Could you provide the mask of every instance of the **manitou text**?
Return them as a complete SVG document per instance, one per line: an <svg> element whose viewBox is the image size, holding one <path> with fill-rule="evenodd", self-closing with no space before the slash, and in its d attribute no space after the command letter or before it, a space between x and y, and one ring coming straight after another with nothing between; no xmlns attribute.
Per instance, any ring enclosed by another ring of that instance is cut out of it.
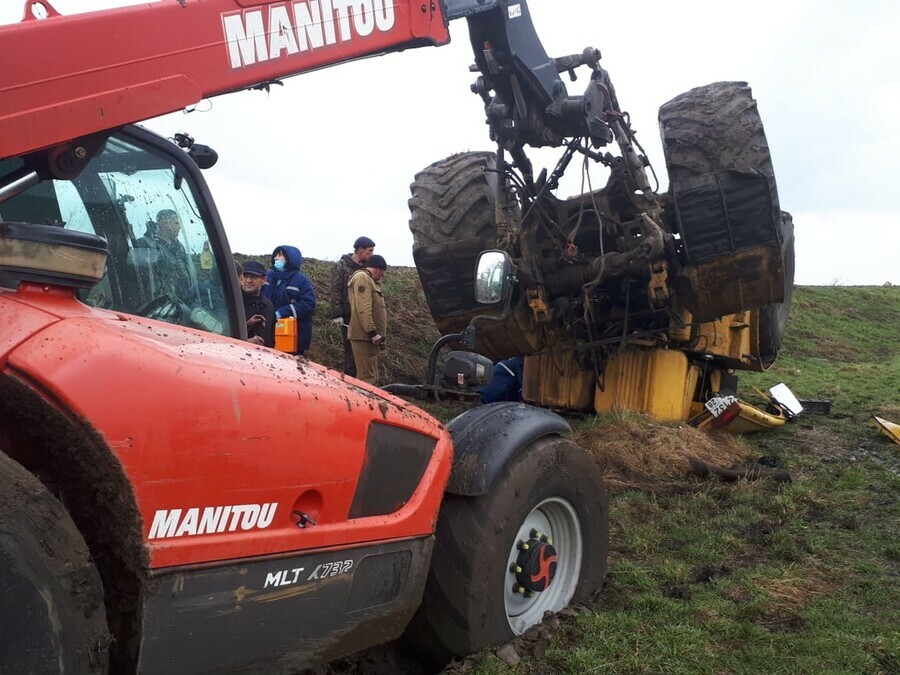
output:
<svg viewBox="0 0 900 675"><path fill-rule="evenodd" d="M148 539L172 538L197 535L251 530L267 528L273 521L277 503L230 505L213 507L163 510L157 510L154 516Z"/></svg>
<svg viewBox="0 0 900 675"><path fill-rule="evenodd" d="M297 2L271 5L265 9L251 10L223 15L223 25L231 67L235 69L335 44L339 41L343 43L378 32L389 32L395 24L395 12L392 0L308 0Z"/></svg>

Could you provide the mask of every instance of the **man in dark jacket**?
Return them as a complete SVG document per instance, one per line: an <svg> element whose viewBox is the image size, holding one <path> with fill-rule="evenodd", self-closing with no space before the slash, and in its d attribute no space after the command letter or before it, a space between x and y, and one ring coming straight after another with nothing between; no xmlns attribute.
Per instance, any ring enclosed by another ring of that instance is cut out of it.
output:
<svg viewBox="0 0 900 675"><path fill-rule="evenodd" d="M132 256L147 296L151 298L168 294L183 300L191 285L191 279L189 274L190 264L184 248L178 239L181 228L181 221L177 212L171 209L163 209L158 212L156 222L148 224L147 232L135 242L135 247Z"/></svg>
<svg viewBox="0 0 900 675"><path fill-rule="evenodd" d="M271 259L273 268L268 271L262 294L270 300L275 308L275 319L293 317L297 320L298 340L298 354L303 355L310 346L312 330L312 319L316 305L316 296L310 280L300 271L303 259L299 248L283 244L274 250Z"/></svg>
<svg viewBox="0 0 900 675"><path fill-rule="evenodd" d="M257 261L249 260L244 263L241 278L241 284L244 308L247 322L248 340L252 343L274 348L275 310L274 306L270 300L261 294L262 289L265 283L266 271L263 265Z"/></svg>
<svg viewBox="0 0 900 675"><path fill-rule="evenodd" d="M344 353L343 373L355 377L357 372L352 349L348 336L351 312L348 290L349 279L355 272L363 268L364 263L373 255L375 242L368 237L362 236L355 241L353 253L344 254L332 269L330 292L331 315L333 323L341 328Z"/></svg>

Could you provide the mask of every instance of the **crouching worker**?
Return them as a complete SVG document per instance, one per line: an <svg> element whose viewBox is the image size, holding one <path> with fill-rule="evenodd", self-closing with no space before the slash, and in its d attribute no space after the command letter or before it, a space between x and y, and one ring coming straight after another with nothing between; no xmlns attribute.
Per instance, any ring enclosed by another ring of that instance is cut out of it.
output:
<svg viewBox="0 0 900 675"><path fill-rule="evenodd" d="M377 384L379 354L384 349L387 324L386 306L380 284L386 270L386 262L381 255L372 255L365 263L365 267L353 273L348 284L348 294L351 310L348 334L357 371L357 378L373 385Z"/></svg>
<svg viewBox="0 0 900 675"><path fill-rule="evenodd" d="M498 361L494 366L490 383L478 390L482 403L491 403L501 401L522 401L522 377L524 362L524 358L520 356Z"/></svg>

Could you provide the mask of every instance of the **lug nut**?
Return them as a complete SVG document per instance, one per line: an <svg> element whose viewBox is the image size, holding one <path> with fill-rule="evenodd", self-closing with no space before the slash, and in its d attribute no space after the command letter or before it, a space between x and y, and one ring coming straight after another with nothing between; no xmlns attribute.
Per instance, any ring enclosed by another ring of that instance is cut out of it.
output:
<svg viewBox="0 0 900 675"><path fill-rule="evenodd" d="M526 551L530 548L528 543L520 540L517 544L517 547L519 550Z"/></svg>
<svg viewBox="0 0 900 675"><path fill-rule="evenodd" d="M524 594L527 590L522 586L516 583L513 587L513 592L517 594Z"/></svg>

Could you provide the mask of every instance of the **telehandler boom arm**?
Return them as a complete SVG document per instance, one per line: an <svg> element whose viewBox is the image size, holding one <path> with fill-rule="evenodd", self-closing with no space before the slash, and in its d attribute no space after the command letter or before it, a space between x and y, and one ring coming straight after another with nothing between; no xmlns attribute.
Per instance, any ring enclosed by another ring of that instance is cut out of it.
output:
<svg viewBox="0 0 900 675"><path fill-rule="evenodd" d="M16 66L0 69L0 158L23 155L188 107L205 98L249 88L264 88L282 78L352 60L421 46L446 44L449 40L448 22L462 17L468 21L477 70L482 74L471 89L483 98L492 136L528 172L523 146L561 146L567 137L588 136L597 148L613 139L603 115L616 101L595 49L554 60L548 57L534 29L526 1L517 0L168 0L137 6L65 16L56 12L47 0L25 0L25 18L17 24L0 27L0 39L6 55L16 55ZM70 148L60 157L39 163L54 177L72 177L90 157L92 146L102 146L101 142L87 143L80 153ZM588 64L594 72L584 96L569 96L558 73Z"/></svg>
<svg viewBox="0 0 900 675"><path fill-rule="evenodd" d="M450 40L439 2L423 3L416 0L302 0L291 2L264 0L167 0L143 5L67 16L59 15L46 0L26 0L24 21L0 28L0 41L7 59L15 58L15 67L4 67L0 76L0 158L23 154L93 133L176 111L208 97L266 84L277 79L368 56L424 45L441 45Z"/></svg>

